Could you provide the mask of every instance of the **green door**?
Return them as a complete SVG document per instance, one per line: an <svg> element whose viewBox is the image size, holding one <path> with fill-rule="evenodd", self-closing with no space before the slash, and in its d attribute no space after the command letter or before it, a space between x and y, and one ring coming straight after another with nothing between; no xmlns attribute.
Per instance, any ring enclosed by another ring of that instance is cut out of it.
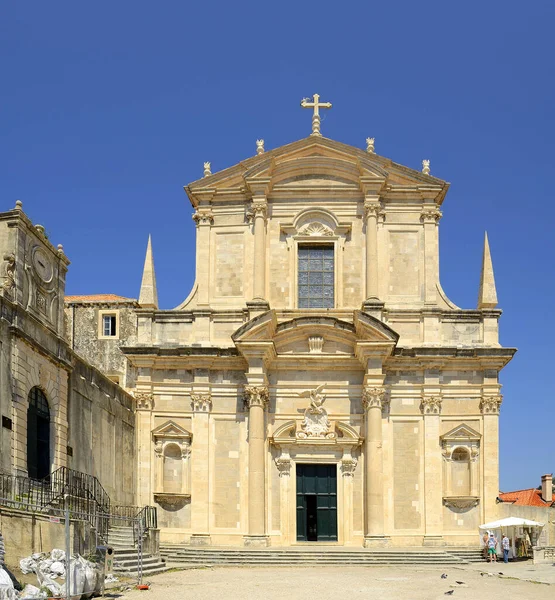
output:
<svg viewBox="0 0 555 600"><path fill-rule="evenodd" d="M337 482L336 478L337 470L336 465L306 464L297 464L296 469L297 532L297 541L337 541Z"/></svg>

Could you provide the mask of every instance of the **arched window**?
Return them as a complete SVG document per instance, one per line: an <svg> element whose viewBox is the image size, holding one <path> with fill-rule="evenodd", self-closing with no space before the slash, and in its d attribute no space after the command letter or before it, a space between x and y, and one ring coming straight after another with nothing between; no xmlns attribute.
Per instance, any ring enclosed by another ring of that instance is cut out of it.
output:
<svg viewBox="0 0 555 600"><path fill-rule="evenodd" d="M451 458L452 460L452 489L454 495L463 496L470 495L470 453L466 448L458 447L453 450Z"/></svg>
<svg viewBox="0 0 555 600"><path fill-rule="evenodd" d="M181 493L182 487L182 466L183 464L181 448L176 444L169 444L164 448L163 463L163 490L167 493Z"/></svg>
<svg viewBox="0 0 555 600"><path fill-rule="evenodd" d="M39 387L33 387L28 395L29 402L27 414L27 468L29 477L35 479L41 479L50 475L50 412L48 403L45 395Z"/></svg>

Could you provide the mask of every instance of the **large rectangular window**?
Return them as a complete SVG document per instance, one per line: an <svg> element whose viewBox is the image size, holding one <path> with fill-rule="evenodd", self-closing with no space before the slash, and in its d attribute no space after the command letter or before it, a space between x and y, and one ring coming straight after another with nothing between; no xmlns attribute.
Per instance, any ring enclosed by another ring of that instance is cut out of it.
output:
<svg viewBox="0 0 555 600"><path fill-rule="evenodd" d="M299 245L298 250L298 308L334 308L334 247L326 245Z"/></svg>

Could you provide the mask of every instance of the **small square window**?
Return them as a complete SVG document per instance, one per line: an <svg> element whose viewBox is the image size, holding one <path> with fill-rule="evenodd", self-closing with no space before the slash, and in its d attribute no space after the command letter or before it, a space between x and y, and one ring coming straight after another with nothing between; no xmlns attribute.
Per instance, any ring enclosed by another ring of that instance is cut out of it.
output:
<svg viewBox="0 0 555 600"><path fill-rule="evenodd" d="M102 325L102 332L103 336L108 337L115 337L117 334L117 330L116 326L117 324L116 315L103 315L102 320L103 318Z"/></svg>

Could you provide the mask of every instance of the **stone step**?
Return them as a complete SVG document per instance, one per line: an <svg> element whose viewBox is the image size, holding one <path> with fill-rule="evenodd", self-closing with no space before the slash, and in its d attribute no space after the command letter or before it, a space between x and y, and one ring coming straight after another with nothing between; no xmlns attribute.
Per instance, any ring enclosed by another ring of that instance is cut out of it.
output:
<svg viewBox="0 0 555 600"><path fill-rule="evenodd" d="M170 562L175 563L208 564L239 564L262 565L336 565L401 564L462 564L467 561L450 555L422 556L366 556L362 557L342 556L314 557L282 557L267 556L261 557L243 556L229 557L214 555L206 555L200 556L171 554L163 556Z"/></svg>

